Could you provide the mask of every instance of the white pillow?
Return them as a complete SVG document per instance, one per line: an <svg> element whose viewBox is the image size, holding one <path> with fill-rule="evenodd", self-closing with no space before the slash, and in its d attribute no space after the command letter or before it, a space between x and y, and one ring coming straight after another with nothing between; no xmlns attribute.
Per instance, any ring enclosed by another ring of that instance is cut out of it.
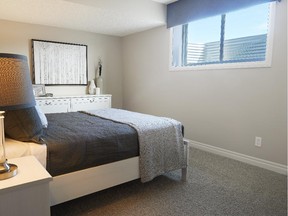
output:
<svg viewBox="0 0 288 216"><path fill-rule="evenodd" d="M38 105L35 105L35 107L39 116L40 117L43 128L47 128L48 127L48 123L47 119L45 115L42 111Z"/></svg>

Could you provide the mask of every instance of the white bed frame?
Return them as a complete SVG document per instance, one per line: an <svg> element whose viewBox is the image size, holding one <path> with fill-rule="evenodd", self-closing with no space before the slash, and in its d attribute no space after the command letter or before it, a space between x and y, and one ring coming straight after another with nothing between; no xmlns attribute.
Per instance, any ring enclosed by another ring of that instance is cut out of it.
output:
<svg viewBox="0 0 288 216"><path fill-rule="evenodd" d="M74 172L66 174L53 177L53 181L50 182L50 188L51 206L59 204L76 198L109 188L120 184L134 180L140 178L139 171L139 156L103 165ZM188 141L184 140L184 151L187 157L187 165L188 167L189 150L188 145ZM182 180L186 182L187 174L187 167L182 169Z"/></svg>
<svg viewBox="0 0 288 216"><path fill-rule="evenodd" d="M49 182L50 192L50 205L52 206L83 196L105 189L140 178L139 167L139 156L115 162L94 167L69 173L53 177L53 180ZM30 155L34 155L41 164L46 167L47 150L46 145L41 145L34 143L22 142L11 139L6 139L6 155L8 159L22 157ZM188 141L184 139L184 152L189 159ZM182 180L186 181L187 166L182 169ZM186 165L188 165L188 161L186 161Z"/></svg>
<svg viewBox="0 0 288 216"><path fill-rule="evenodd" d="M50 186L51 206L59 204L76 198L102 190L127 182L140 178L139 171L139 157L134 157L128 159L78 171L53 177L53 181L50 182ZM86 95L84 96L69 96L40 98L36 98L36 103L44 113L64 112L95 109L106 108L111 108L111 95ZM188 141L185 140L184 150L188 161ZM187 167L182 170L182 180L186 180Z"/></svg>

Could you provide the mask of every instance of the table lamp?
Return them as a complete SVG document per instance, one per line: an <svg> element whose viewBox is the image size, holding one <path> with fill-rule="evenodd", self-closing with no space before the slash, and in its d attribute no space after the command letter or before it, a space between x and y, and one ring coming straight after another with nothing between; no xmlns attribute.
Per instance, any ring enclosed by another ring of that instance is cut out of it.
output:
<svg viewBox="0 0 288 216"><path fill-rule="evenodd" d="M29 71L27 57L22 55L14 54L0 53L0 180L6 179L15 176L17 173L17 169L18 169L16 165L7 163L5 152L5 144L4 121L4 115L5 111L10 110L14 110L32 107L35 106L35 98L33 93L33 89Z"/></svg>

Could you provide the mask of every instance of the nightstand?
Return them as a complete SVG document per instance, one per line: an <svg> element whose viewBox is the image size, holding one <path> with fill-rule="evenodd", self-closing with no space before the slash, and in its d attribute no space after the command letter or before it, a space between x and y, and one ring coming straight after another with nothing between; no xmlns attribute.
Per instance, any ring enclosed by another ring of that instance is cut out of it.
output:
<svg viewBox="0 0 288 216"><path fill-rule="evenodd" d="M8 162L18 165L18 174L11 178L0 181L0 215L15 216L50 216L50 206L49 187L49 183L52 179L51 175L45 169L38 161L34 156L29 156L25 157L17 158L13 159L9 159Z"/></svg>

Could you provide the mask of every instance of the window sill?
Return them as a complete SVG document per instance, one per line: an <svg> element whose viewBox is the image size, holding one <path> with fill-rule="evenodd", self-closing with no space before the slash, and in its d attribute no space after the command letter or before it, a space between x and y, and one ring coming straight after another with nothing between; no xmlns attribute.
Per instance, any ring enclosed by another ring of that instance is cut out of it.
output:
<svg viewBox="0 0 288 216"><path fill-rule="evenodd" d="M202 65L194 66L178 66L180 67L171 66L169 67L169 71L186 71L205 70L212 70L231 69L235 69L258 68L267 68L271 67L271 62L266 61L264 62L251 62L243 63L217 64Z"/></svg>

